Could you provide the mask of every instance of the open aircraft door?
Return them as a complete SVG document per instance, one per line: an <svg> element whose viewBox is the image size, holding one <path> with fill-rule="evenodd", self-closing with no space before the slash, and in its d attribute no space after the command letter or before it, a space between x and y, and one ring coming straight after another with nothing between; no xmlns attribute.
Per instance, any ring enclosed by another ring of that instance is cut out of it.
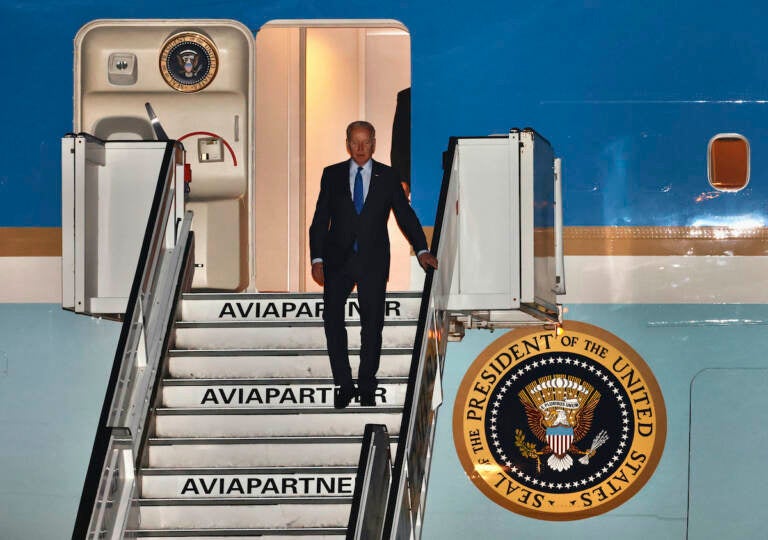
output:
<svg viewBox="0 0 768 540"><path fill-rule="evenodd" d="M167 138L184 144L186 167L183 173L189 183L184 205L194 213L193 228L196 238L194 288L235 292L248 288L252 273L253 233L253 168L254 40L252 32L239 22L224 20L97 20L81 28L75 39L74 94L74 132L87 134L91 150L79 158L84 165L78 168L64 147L63 178L63 307L87 313L114 314L124 311L162 158L129 153L133 149ZM126 149L117 157L116 147Z"/></svg>

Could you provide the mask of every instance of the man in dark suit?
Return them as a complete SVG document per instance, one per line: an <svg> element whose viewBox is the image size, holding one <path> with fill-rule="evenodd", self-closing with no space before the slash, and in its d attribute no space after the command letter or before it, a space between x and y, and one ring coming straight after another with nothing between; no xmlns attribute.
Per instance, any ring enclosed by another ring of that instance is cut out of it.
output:
<svg viewBox="0 0 768 540"><path fill-rule="evenodd" d="M394 212L399 226L413 247L423 268L437 268L437 260L428 250L424 232L401 186L401 178L390 167L372 160L375 149L375 129L369 122L355 121L347 127L346 146L351 159L325 168L322 175L320 191L309 233L313 280L324 287L324 326L335 387L334 406L343 409L359 393L361 405L374 406L384 319L386 283L389 275L390 247L387 226L390 210ZM344 307L355 284L357 284L361 329L360 367L358 373L359 388L355 388L349 362Z"/></svg>

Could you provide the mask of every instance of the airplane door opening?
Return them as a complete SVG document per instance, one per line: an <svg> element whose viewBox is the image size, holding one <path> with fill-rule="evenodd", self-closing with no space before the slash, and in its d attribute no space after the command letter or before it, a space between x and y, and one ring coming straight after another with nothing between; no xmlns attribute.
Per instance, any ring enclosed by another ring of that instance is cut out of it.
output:
<svg viewBox="0 0 768 540"><path fill-rule="evenodd" d="M410 34L398 21L269 21L256 34L255 173L255 284L258 291L320 291L311 279L307 232L319 190L320 177L325 166L348 159L345 147L345 128L351 121L364 119L376 126L376 160L389 165L395 131L394 157L406 153L408 158L394 161L407 163L401 173L406 179L410 177L410 99L405 116L403 92L410 89ZM410 285L410 247L391 218L390 229L392 260L388 289L405 291ZM404 130L398 126L408 123Z"/></svg>

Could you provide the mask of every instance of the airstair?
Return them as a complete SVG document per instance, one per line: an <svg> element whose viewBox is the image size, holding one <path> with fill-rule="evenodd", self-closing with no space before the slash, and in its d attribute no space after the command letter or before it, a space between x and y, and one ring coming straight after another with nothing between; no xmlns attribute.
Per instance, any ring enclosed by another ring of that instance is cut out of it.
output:
<svg viewBox="0 0 768 540"><path fill-rule="evenodd" d="M123 324L106 391L72 538L349 538L415 540L421 536L437 411L442 401L441 381L448 336L462 336L464 328L500 328L559 320L556 294L564 292L558 161L549 143L532 129L514 129L502 136L453 138L446 153L431 246L440 268L426 273L421 291L388 296L377 406L334 409L319 297L311 294L221 294L199 291L298 290L308 261L303 260L307 199L313 188L306 159L304 93L295 85L255 87L271 78L257 75L256 45L252 31L237 21L214 19L110 20L88 22L75 36L73 131L62 139L62 307L75 313L119 319ZM353 370L357 370L358 323L354 295L347 313ZM413 264L411 253L402 245L400 264ZM281 80L293 80L295 65L291 59ZM280 56L266 45L264 58L270 64ZM287 27L286 39L305 39ZM353 68L363 74L361 61L350 58ZM370 84L376 95L387 95L378 84ZM273 110L264 116L258 102Z"/></svg>
<svg viewBox="0 0 768 540"><path fill-rule="evenodd" d="M322 321L322 298L316 294L191 293L195 246L192 219L184 204L184 150L176 141L104 141L83 133L62 139L63 206L63 308L86 314L112 312L123 324L92 451L72 538L276 539L280 538L417 540L421 535L447 339L462 336L464 327L495 328L551 322L558 317L553 300L562 275L557 236L534 242L535 224L545 235L553 223L533 214L534 200L550 201L541 207L553 214L556 167L549 145L532 131L511 130L509 137L452 139L447 156L431 247L441 265L426 274L422 291L387 295L382 355L375 408L354 402L341 411L333 408L333 388ZM346 314L353 374L359 364L359 321L356 296L351 295ZM511 226L485 238L482 233L498 222L500 212L475 212L495 205L509 211ZM503 270L491 281L478 271L479 265ZM134 232L137 214L149 216L143 234ZM532 157L541 153L544 173L536 175ZM477 192L478 180L494 180L493 188ZM124 265L139 253L134 273ZM119 293L130 288L128 299Z"/></svg>
<svg viewBox="0 0 768 540"><path fill-rule="evenodd" d="M64 249L65 308L78 312L124 309L123 324L76 520L72 539L113 538L418 538L422 517L437 408L441 402L440 377L448 323L435 309L436 274L427 274L423 291L388 294L376 407L361 406L357 400L341 411L333 408L333 389L322 320L322 297L317 294L223 294L190 292L195 259L191 212L185 211L183 147L173 141L110 142L83 134L62 139L64 203L74 209L64 214L65 239L71 232L72 240ZM356 294L351 295L346 314L353 373L358 370L360 341ZM138 244L138 262L126 304L114 295L127 271L118 263L133 244ZM125 193L136 187L138 163L144 163L140 176L157 178L153 196L131 208ZM144 209L149 217L144 234L131 236L129 221ZM89 224L107 224L107 231L87 232Z"/></svg>

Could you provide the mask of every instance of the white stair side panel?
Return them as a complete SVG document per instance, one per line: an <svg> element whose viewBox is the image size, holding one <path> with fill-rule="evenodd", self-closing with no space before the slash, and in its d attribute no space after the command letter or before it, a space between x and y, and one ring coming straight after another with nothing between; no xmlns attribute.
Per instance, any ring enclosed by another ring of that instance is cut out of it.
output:
<svg viewBox="0 0 768 540"><path fill-rule="evenodd" d="M288 378L309 377L332 377L328 355L317 355L271 356L267 355L215 356L171 356L168 360L170 376L177 378L261 378L284 377ZM397 376L408 376L411 362L411 354L382 354L378 373L378 377ZM359 355L350 355L350 363L353 374L357 373L359 366Z"/></svg>
<svg viewBox="0 0 768 540"><path fill-rule="evenodd" d="M296 349L307 348L314 349L326 347L326 338L322 325L297 327L275 326L267 327L243 325L232 326L211 324L203 326L185 326L182 322L175 330L176 348L185 349ZM413 346L417 326L410 325L385 325L382 334L382 347L387 348L409 348ZM349 348L360 348L360 325L347 325L348 344Z"/></svg>
<svg viewBox="0 0 768 540"><path fill-rule="evenodd" d="M399 433L401 413L338 413L331 410L321 416L317 414L209 414L157 415L155 422L157 437L239 437L262 436L306 436L339 435L362 435L366 423L385 424L391 435Z"/></svg>
<svg viewBox="0 0 768 540"><path fill-rule="evenodd" d="M203 386L174 386L164 385L162 392L162 402L164 407L183 408L187 407L248 408L267 408L324 407L333 406L334 384L275 384L252 385L223 385L207 384ZM385 384L379 385L376 391L376 404L402 406L407 388L405 384ZM351 406L359 406L359 399L352 401Z"/></svg>
<svg viewBox="0 0 768 540"><path fill-rule="evenodd" d="M225 497L241 498L307 497L352 497L354 493L356 473L324 473L309 472L290 474L228 474L214 475L208 474L142 475L141 498L192 498Z"/></svg>
<svg viewBox="0 0 768 540"><path fill-rule="evenodd" d="M219 528L269 528L332 527L347 527L351 505L346 503L330 504L320 503L298 504L267 504L263 505L221 504L180 505L172 504L160 505L153 505L142 504L140 508L140 528L145 529L171 529L182 528L187 529L196 528L200 529Z"/></svg>
<svg viewBox="0 0 768 540"><path fill-rule="evenodd" d="M312 466L357 466L359 459L361 446L359 442L341 443L279 443L245 443L223 444L208 443L192 444L152 444L148 445L149 459L149 466L159 468L176 467L180 468L213 467L225 468L230 467L263 467L282 466L289 467ZM392 443L390 447L391 457L396 455L397 443Z"/></svg>
<svg viewBox="0 0 768 540"><path fill-rule="evenodd" d="M322 321L323 301L321 297L303 297L299 295L288 296L260 295L230 295L220 296L204 295L186 295L182 301L182 321L274 321L283 320ZM418 319L421 300L419 296L404 297L388 297L385 304L385 320ZM345 312L346 320L359 320L359 315L357 299L353 297L348 300Z"/></svg>

